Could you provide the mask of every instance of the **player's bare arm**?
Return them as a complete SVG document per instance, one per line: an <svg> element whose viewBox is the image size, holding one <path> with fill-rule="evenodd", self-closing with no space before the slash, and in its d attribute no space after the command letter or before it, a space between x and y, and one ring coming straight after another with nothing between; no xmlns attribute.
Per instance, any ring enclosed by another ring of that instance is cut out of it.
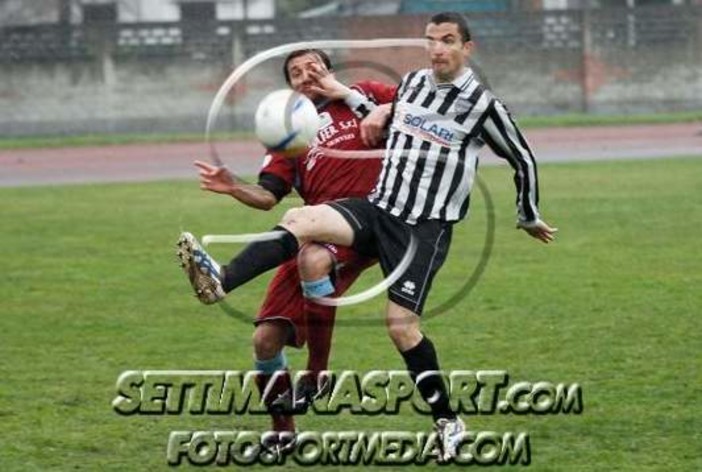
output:
<svg viewBox="0 0 702 472"><path fill-rule="evenodd" d="M388 122L392 111L392 103L379 105L371 111L369 115L362 121L360 130L361 134L361 138L364 144L369 147L375 147L382 141L384 129Z"/></svg>
<svg viewBox="0 0 702 472"><path fill-rule="evenodd" d="M257 209L265 210L269 210L275 206L278 201L273 193L266 189L256 184L248 184L229 171L225 166L215 166L199 160L194 163L199 170L201 189L211 191L217 193L229 195L244 204Z"/></svg>

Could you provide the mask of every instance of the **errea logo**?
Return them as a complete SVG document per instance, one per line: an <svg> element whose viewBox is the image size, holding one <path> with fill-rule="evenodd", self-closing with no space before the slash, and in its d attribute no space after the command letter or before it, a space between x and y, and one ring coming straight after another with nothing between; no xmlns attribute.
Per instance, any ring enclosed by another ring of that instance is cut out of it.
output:
<svg viewBox="0 0 702 472"><path fill-rule="evenodd" d="M403 285L401 291L408 294L413 296L415 293L416 285L413 281L407 280L403 283Z"/></svg>

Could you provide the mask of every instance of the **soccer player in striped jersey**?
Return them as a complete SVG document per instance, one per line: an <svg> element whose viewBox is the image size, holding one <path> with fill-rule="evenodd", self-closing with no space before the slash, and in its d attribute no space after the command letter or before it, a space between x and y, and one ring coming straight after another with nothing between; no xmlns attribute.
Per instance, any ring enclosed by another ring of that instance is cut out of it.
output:
<svg viewBox="0 0 702 472"><path fill-rule="evenodd" d="M276 228L282 233L280 239L250 245L204 284L195 284L195 289L229 292L259 274L293 257L299 245L312 241L323 241L351 247L362 253L378 255L382 271L387 277L399 264L411 242L417 243L417 249L404 272L388 289L387 325L389 334L415 380L418 391L430 405L442 443L441 460L453 458L465 427L450 407L446 386L440 376L430 374L441 369L433 343L420 329L420 317L433 279L446 258L450 243L453 224L466 216L480 148L487 144L513 167L517 196L517 226L545 244L553 241L556 230L541 219L537 206L539 197L536 165L532 151L502 102L483 86L465 64L473 49L470 31L463 15L450 12L434 15L426 26L427 51L431 67L411 72L402 79L392 107L390 130L382 169L374 190L368 198L342 200L289 210ZM372 111L370 119L378 119Z"/></svg>
<svg viewBox="0 0 702 472"><path fill-rule="evenodd" d="M274 431L294 431L294 421L289 411L304 409L324 379L319 378L320 372L327 369L336 308L308 301L321 296L342 295L364 269L376 262L375 258L360 254L351 248L327 244L307 244L298 257L281 265L268 287L266 297L254 322L256 326L253 337L256 369L262 373L256 380L262 394L272 378L272 385L265 400L271 409ZM223 167L218 167L202 161L196 161L203 189L231 196L240 202L257 209L269 210L294 189L308 206L339 198L364 197L372 190L381 166L380 159L359 160L330 158L315 148L305 155L293 159L270 152L264 159L257 184L247 184ZM360 121L378 104L391 103L397 87L374 81L362 81L347 87L335 78L330 59L322 50L297 50L286 57L283 69L288 86L315 101L322 123L316 139L320 147L337 150L367 150L360 136ZM294 395L283 349L287 345L299 348L306 343L308 347L308 376L303 377ZM194 248L190 251L181 251L186 271L191 275L193 268L191 257L200 249ZM199 292L200 299L205 303L215 301Z"/></svg>

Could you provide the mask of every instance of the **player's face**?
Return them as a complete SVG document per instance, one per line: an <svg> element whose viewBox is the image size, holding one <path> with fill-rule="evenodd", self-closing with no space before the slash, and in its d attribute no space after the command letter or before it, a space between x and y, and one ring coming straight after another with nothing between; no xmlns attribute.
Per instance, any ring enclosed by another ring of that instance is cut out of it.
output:
<svg viewBox="0 0 702 472"><path fill-rule="evenodd" d="M429 23L426 28L427 49L432 68L437 82L451 82L455 79L462 73L465 62L470 55L473 45L472 41L463 42L458 26L454 23L441 23L439 24Z"/></svg>
<svg viewBox="0 0 702 472"><path fill-rule="evenodd" d="M316 80L313 76L314 72L326 68L321 60L316 54L306 54L293 58L287 65L291 88L313 100L320 98L319 94L312 89L317 84Z"/></svg>

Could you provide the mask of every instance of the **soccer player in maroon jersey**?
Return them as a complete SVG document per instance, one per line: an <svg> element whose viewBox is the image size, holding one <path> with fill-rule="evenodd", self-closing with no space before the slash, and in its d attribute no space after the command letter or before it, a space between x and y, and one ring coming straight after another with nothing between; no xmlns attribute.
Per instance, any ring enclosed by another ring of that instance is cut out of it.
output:
<svg viewBox="0 0 702 472"><path fill-rule="evenodd" d="M314 147L305 155L292 159L271 153L266 156L256 184L247 184L223 167L216 167L201 161L195 163L200 171L201 187L206 190L229 195L248 206L264 210L270 209L295 188L308 206L342 198L362 197L370 193L377 179L381 164L380 159L343 159L326 157L318 148L353 151L368 149L361 138L360 122L376 105L392 103L396 87L366 80L348 88L335 79L329 57L321 50L300 50L289 55L284 62L285 79L291 88L311 99L317 106L322 123ZM256 369L262 373L257 380L261 393L275 373L272 389L265 398L269 406L278 400L302 395L308 403L319 385L318 373L327 367L336 308L315 303L309 299L342 294L364 269L376 261L349 248L328 244L307 244L298 257L280 266L269 286L265 300L256 318L253 339ZM311 375L304 378L298 395L291 395L292 387L283 350L286 345L302 347L307 341L309 354L307 368ZM271 408L274 431L294 431L294 420L288 411Z"/></svg>

